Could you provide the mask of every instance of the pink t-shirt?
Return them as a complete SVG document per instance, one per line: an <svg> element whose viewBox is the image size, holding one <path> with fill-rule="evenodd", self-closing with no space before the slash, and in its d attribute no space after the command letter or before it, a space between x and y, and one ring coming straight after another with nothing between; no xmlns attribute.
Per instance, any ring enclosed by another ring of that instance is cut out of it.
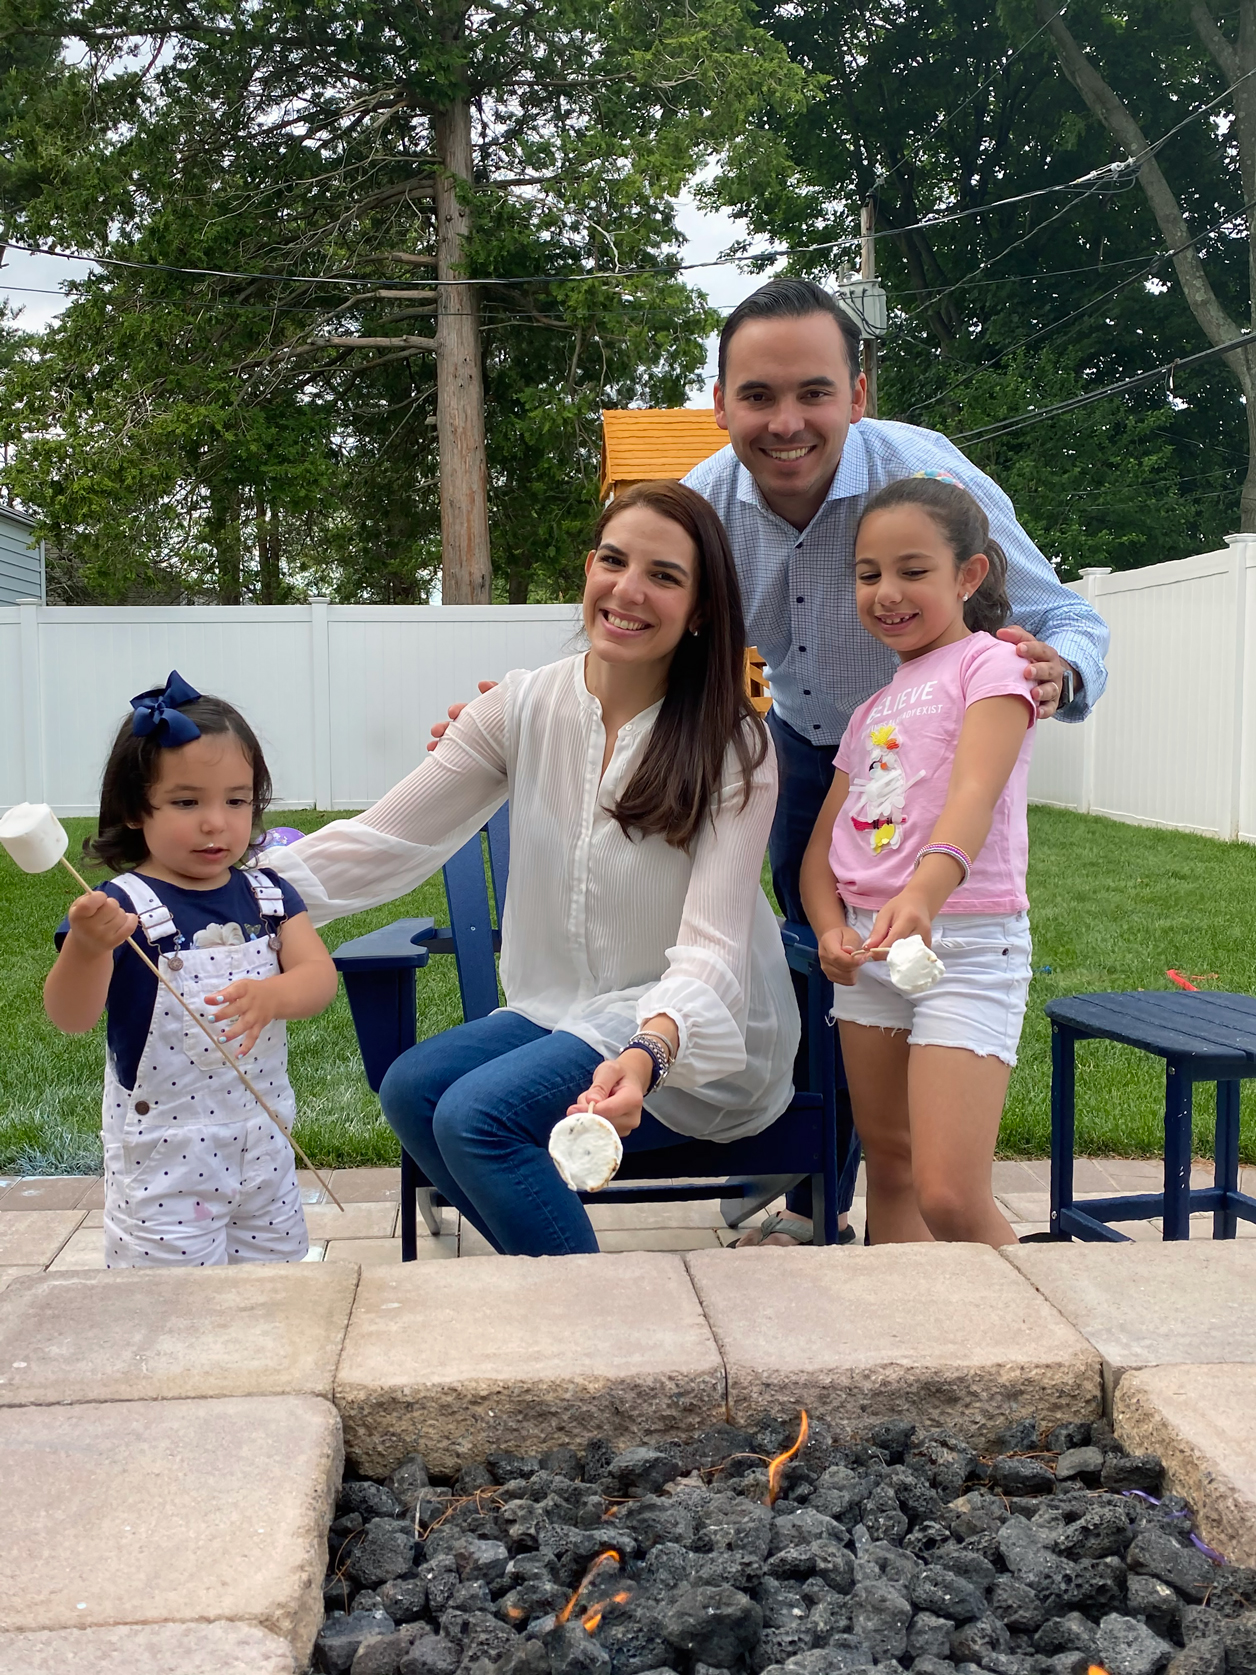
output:
<svg viewBox="0 0 1256 1675"><path fill-rule="evenodd" d="M1011 694L1024 699L1031 718L1014 767L995 808L989 836L973 863L970 878L947 899L943 914L1012 913L1027 909L1027 781L1034 735L1034 706L1023 662L1012 645L980 632L902 664L891 682L855 711L835 756L835 767L850 777L850 791L835 824L829 860L843 902L875 911L905 887L913 872L918 852L929 840L947 799L951 769L967 707L982 699Z"/></svg>

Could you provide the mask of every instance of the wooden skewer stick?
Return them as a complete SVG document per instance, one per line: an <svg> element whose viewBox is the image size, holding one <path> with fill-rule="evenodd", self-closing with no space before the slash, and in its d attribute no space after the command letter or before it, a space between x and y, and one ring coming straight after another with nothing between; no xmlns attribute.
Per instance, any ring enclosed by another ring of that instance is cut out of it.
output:
<svg viewBox="0 0 1256 1675"><path fill-rule="evenodd" d="M183 996L139 945L133 936L125 940L147 967L194 1021L272 1121L339 1210L344 1211L344 1207L296 1140L285 1128L276 1113L263 1097L235 1058ZM86 882L64 855L59 860L85 894L94 892L94 887Z"/></svg>

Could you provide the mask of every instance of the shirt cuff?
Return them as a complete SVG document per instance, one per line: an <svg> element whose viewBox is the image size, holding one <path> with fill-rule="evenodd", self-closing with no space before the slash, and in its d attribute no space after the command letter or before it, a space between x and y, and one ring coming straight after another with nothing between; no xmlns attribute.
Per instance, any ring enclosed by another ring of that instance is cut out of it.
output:
<svg viewBox="0 0 1256 1675"><path fill-rule="evenodd" d="M1082 686L1080 694L1067 706L1056 711L1057 718L1067 722L1078 722L1085 719L1103 692L1107 681L1107 672L1103 659L1096 655L1093 645L1086 637L1063 632L1053 636L1048 642L1063 660L1070 664L1081 678Z"/></svg>

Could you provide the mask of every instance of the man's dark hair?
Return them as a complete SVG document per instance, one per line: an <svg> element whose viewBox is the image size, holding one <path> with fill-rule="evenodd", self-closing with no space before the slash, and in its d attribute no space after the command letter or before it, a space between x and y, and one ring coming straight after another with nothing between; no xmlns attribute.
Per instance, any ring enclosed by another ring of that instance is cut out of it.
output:
<svg viewBox="0 0 1256 1675"><path fill-rule="evenodd" d="M831 293L812 281L794 278L777 278L770 281L741 302L728 317L721 332L718 351L718 378L722 391L725 385L728 345L739 328L750 320L802 318L816 314L825 314L834 319L842 335L852 391L861 372L860 337L858 325Z"/></svg>

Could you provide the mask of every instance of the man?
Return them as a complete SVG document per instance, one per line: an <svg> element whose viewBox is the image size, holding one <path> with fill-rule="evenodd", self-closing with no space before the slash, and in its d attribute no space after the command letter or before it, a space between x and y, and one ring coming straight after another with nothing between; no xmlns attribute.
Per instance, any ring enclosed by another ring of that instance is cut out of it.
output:
<svg viewBox="0 0 1256 1675"><path fill-rule="evenodd" d="M769 850L775 894L787 919L806 921L798 886L801 860L833 775L832 759L854 708L891 679L895 657L860 626L854 599L854 538L865 503L888 481L925 472L943 472L963 484L982 505L1008 558L1007 588L1015 623L999 636L1016 644L1041 717L1081 721L1103 690L1108 629L1090 605L1068 590L1018 523L1008 497L942 435L918 427L865 418L866 384L861 373L857 327L829 293L809 281L778 278L761 287L730 313L720 337L715 417L731 444L699 465L683 480L712 503L728 530L742 589L748 636L767 662L773 702L768 721L778 755L780 790ZM789 1196L790 1217L772 1220L767 1242L789 1244L809 1237L809 1188ZM843 1212L851 1203L858 1152L854 1144L838 1198Z"/></svg>
<svg viewBox="0 0 1256 1675"><path fill-rule="evenodd" d="M854 538L865 503L889 480L941 470L964 485L979 500L1008 559L1007 589L1015 623L1000 632L1020 653L1040 717L1082 721L1106 684L1107 626L1089 604L1065 588L1018 522L1008 497L941 434L917 427L864 417L866 396L856 325L826 290L808 281L778 278L764 285L732 311L721 332L714 415L731 442L683 479L715 506L728 531L743 594L748 637L766 659L774 704L767 718L778 756L780 790L769 850L776 899L787 919L806 922L799 890L800 862L832 779L832 760L853 710L892 677L896 659L859 624L854 597ZM811 1239L809 1183L788 1197L790 1215L771 1219L768 1242L788 1244ZM850 1207L858 1161L858 1142L853 1142L837 1200L843 1213Z"/></svg>

